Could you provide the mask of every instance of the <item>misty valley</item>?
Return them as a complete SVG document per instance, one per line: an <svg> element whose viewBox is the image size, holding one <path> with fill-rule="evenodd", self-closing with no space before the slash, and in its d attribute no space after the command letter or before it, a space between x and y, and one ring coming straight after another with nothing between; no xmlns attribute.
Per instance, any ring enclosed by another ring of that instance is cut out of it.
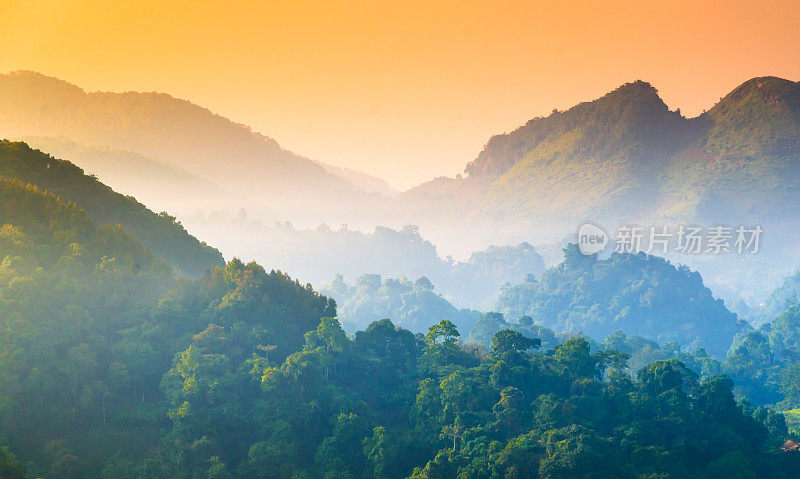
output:
<svg viewBox="0 0 800 479"><path fill-rule="evenodd" d="M281 147L275 140L198 105L161 93L88 92L67 82L28 70L0 75L0 203L0 478L649 478L791 478L800 475L800 367L800 83L775 77L754 77L722 96L712 108L693 118L669 109L651 84L638 81L492 137L457 177L438 177L403 191L367 173L309 159ZM660 251L649 225L663 227ZM698 236L694 251L686 242L691 228ZM637 233L652 243L631 247Z"/></svg>

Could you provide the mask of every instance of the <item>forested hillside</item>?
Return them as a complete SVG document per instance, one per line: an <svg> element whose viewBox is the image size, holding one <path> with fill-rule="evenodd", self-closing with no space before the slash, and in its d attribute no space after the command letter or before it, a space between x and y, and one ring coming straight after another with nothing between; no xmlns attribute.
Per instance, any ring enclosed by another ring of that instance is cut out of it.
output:
<svg viewBox="0 0 800 479"><path fill-rule="evenodd" d="M479 344L461 343L462 332L449 320L440 320L418 335L379 317L350 337L341 328L334 302L284 274L234 260L194 281L176 280L168 267L120 227L98 227L80 207L18 180L0 181L0 445L0 469L5 477L90 478L355 477L714 477L729 476L789 478L800 465L800 456L780 452L779 447L789 435L782 414L735 399L734 390L763 400L776 371L757 366L750 375L752 334L740 337L725 364L703 355L616 333L598 346L582 336L556 334L527 317L510 326L498 315L482 315L472 331ZM636 281L672 291L687 273L672 270L663 261L633 256L612 259L610 266L586 257L580 269L570 254L563 268L546 272L541 282L556 284L563 274L588 287L591 273L618 268L628 272L610 285L626 284L639 268L647 274ZM796 360L797 311L789 311L775 323L769 346L787 365ZM379 288L401 287L422 302L436 300L429 281L382 283ZM776 396L790 406L800 397L789 385ZM714 373L724 370L740 374L736 382ZM609 295L590 287L584 293L602 299ZM695 294L678 287L672 295Z"/></svg>
<svg viewBox="0 0 800 479"><path fill-rule="evenodd" d="M302 344L304 332L317 326L320 318L336 314L333 303L280 273L267 273L260 266L234 261L192 283L175 280L169 267L118 226L97 227L80 207L18 180L0 180L0 412L0 443L11 444L18 457L25 461L31 474L57 478L90 477L124 477L113 471L123 457L143 458L152 453L162 455L171 441L161 438L167 417L159 406L164 398L160 384L176 352L192 344L204 351L217 341L232 341L228 353L250 358L259 351L279 362ZM13 462L4 451L0 461L0 471ZM141 477L155 477L147 471ZM173 448L174 454L186 454Z"/></svg>
<svg viewBox="0 0 800 479"><path fill-rule="evenodd" d="M560 265L545 270L541 254L528 243L482 249L463 261L442 258L416 227L377 228L370 234L339 228L298 229L283 222L252 240L272 254L264 266L234 259L225 264L218 251L192 238L172 216L152 213L132 197L124 197L72 164L17 143L2 141L0 155L0 478L290 478L699 477L795 477L800 455L780 451L786 439L800 440L800 430L785 421L800 414L800 309L794 300L797 278L790 278L759 313L767 322L755 330L713 296L698 272L646 254L614 254L607 260L581 254L570 244ZM741 220L758 214L779 226L794 210L791 201L777 209L776 200L794 196L792 174L797 105L794 84L768 78L743 85L705 115L691 121L667 108L650 85L639 82L491 141L465 178L432 183L404 198L457 198L462 191L477 208L463 211L443 203L447 218L468 228L485 219L492 227L480 234L504 236L503 220L568 215L569 196L579 193L595 199L583 203L626 215L620 204L650 209L667 218L717 218L724 202L712 198L756 176L779 192L732 201ZM106 108L99 99L173 112L174 98L96 95L70 90L63 106L77 100L88 112ZM693 181L699 196L649 198L644 191L677 192L665 178ZM342 272L321 293L278 270L289 270L301 277ZM151 147L165 151L176 146L137 122L133 132L114 126L129 142L148 131L165 142ZM68 128L98 127L100 114L65 121ZM293 165L297 158L284 151L268 169ZM545 184L562 173L573 182L569 188ZM744 117L766 122L757 132L741 126ZM750 165L727 177L724 165L737 161ZM368 263L388 271L363 275L360 266ZM249 136L259 155L268 140ZM519 216L483 217L506 208ZM455 299L480 306L481 312L454 304ZM495 313L486 306L502 288ZM719 182L705 182L701 170L708 169ZM29 119L56 128L49 117ZM517 188L533 195L518 202ZM229 238L238 230L220 229ZM211 124L231 126L216 117Z"/></svg>
<svg viewBox="0 0 800 479"><path fill-rule="evenodd" d="M772 221L786 218L789 213L797 210L797 180L800 175L800 87L797 83L773 77L761 77L747 81L719 101L712 109L696 118L686 118L677 111L670 111L653 86L641 81L626 84L600 98L542 118L534 119L511 133L492 137L477 158L466 167L469 178L484 183L492 210L517 220L543 218L560 222L565 219L589 216L615 227L619 221L634 221L645 216L687 221Z"/></svg>
<svg viewBox="0 0 800 479"><path fill-rule="evenodd" d="M533 242L558 242L575 233L580 224L591 220L611 233L620 225L761 225L768 234L758 258L744 258L732 255L709 258L686 255L680 260L703 272L707 280L737 293L762 295L800 262L794 239L794 220L800 213L800 84L775 77L758 77L747 81L723 97L708 111L691 119L666 105L652 85L641 81L625 84L600 98L532 120L513 131L492 137L473 161L467 164L465 177L435 179L401 194L394 203L396 215L404 221L414 221L433 243L460 252L476 249L475 244Z"/></svg>
<svg viewBox="0 0 800 479"><path fill-rule="evenodd" d="M433 283L424 275L413 282L405 278L395 279L390 278L384 279L376 273L360 276L351 286L345 282L340 274L331 283L322 289L322 293L336 299L338 306L338 316L344 329L351 333L364 329L377 318L391 319L397 326L415 333L424 333L432 325L442 320L449 320L461 331L469 331L478 317L478 311L457 308L437 293Z"/></svg>
<svg viewBox="0 0 800 479"><path fill-rule="evenodd" d="M223 264L222 256L217 250L193 238L173 217L166 213L155 214L136 201L133 197L122 196L94 178L86 175L81 169L66 161L59 160L37 150L33 150L24 143L1 140L0 145L0 177L15 179L35 185L41 190L53 193L65 201L74 203L85 212L98 225L120 225L158 257L172 266L181 274L188 277L198 277L208 270Z"/></svg>
<svg viewBox="0 0 800 479"><path fill-rule="evenodd" d="M677 268L662 258L648 255L614 254L607 260L598 260L596 256L583 256L574 244L565 249L565 261L557 267L546 270L540 279L531 277L523 283L505 288L498 302L498 309L511 318L530 316L536 323L561 332L583 333L599 341L617 330L662 342L675 341L684 346L702 346L716 356L724 356L734 336L749 329L745 322L727 310L722 301L715 299L698 274L683 266Z"/></svg>
<svg viewBox="0 0 800 479"><path fill-rule="evenodd" d="M144 348L131 337L132 328L140 328L159 297L176 286L169 267L155 258L138 242L116 226L97 228L82 210L19 180L1 180L0 185L0 257L0 312L0 436L28 460L53 463L53 475L66 474L79 460L72 453L90 431L101 431L123 402L128 405L125 423L132 429L143 427L138 398L153 394L153 387L145 388L143 380L153 366ZM82 454L103 454L102 447L90 452L84 444Z"/></svg>

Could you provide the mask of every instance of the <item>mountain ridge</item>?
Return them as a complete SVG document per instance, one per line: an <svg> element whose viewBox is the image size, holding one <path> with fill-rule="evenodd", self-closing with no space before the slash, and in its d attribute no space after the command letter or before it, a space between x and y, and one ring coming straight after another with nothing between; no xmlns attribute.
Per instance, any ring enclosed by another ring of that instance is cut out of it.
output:
<svg viewBox="0 0 800 479"><path fill-rule="evenodd" d="M0 137L19 138L34 136L61 137L90 146L133 152L183 170L215 183L224 189L246 196L249 209L263 211L262 217L269 221L289 219L311 225L333 217L338 222L355 222L356 215L372 212L384 197L376 193L368 193L345 177L331 173L315 161L284 149L273 139L193 103L164 93L115 92L88 92L68 82L30 71L19 71L0 76ZM227 201L226 207L236 210L242 205ZM197 192L195 199L201 204L204 200L203 192Z"/></svg>
<svg viewBox="0 0 800 479"><path fill-rule="evenodd" d="M121 195L96 179L84 174L83 170L67 161L57 159L38 150L32 149L25 143L0 140L0 177L18 180L55 195L65 202L77 204L93 222L99 225L122 225L129 234L144 245L156 256L187 277L199 277L208 270L224 264L220 252L193 237L171 216L166 213L157 214L149 210L133 198Z"/></svg>
<svg viewBox="0 0 800 479"><path fill-rule="evenodd" d="M610 225L662 218L671 221L707 220L716 211L736 209L738 202L744 212L753 210L747 195L769 200L757 187L773 188L776 197L786 198L800 180L796 158L800 157L800 86L795 82L774 77L757 77L740 84L706 113L690 118L668 108L651 84L639 80L625 84L598 98L543 117L533 118L510 133L492 136L476 158L465 165L465 178L435 180L403 193L399 198L407 210L421 209L421 198L439 197L438 211L477 211L468 205L479 205L484 221L496 223L506 242L531 240L530 229L541 233L550 228L545 240L556 240L575 231L581 221L592 220ZM730 205L708 192L733 190L741 191ZM419 226L435 240L438 226L432 220ZM753 213L733 217L717 217L719 221L754 219ZM701 192L688 189L681 184L702 185ZM732 166L743 162L750 165L741 172Z"/></svg>

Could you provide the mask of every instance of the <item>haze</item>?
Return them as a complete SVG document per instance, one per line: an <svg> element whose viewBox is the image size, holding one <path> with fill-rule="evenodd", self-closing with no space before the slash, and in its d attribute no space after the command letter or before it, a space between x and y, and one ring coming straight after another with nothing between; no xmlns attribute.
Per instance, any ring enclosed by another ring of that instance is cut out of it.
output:
<svg viewBox="0 0 800 479"><path fill-rule="evenodd" d="M561 4L518 2L274 2L112 2L49 1L0 1L0 72L27 68L70 81L90 91L161 91L192 101L276 139L282 146L310 158L379 175L401 190L431 178L460 173L492 134L511 130L531 118L599 96L622 83L639 78L652 82L670 107L695 115L719 100L719 95L751 76L770 74L787 78L800 78L800 4L791 1L754 4L750 2L602 2Z"/></svg>

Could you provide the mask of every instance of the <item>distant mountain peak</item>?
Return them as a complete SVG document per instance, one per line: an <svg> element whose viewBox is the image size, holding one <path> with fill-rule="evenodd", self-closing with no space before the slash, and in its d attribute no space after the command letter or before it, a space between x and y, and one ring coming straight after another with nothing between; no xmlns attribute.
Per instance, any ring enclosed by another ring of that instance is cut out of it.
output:
<svg viewBox="0 0 800 479"><path fill-rule="evenodd" d="M658 94L658 90L648 82L641 80L636 80L632 82L624 83L601 98L628 98L640 100L646 99L663 103L663 102Z"/></svg>
<svg viewBox="0 0 800 479"><path fill-rule="evenodd" d="M753 78L741 84L725 96L711 109L709 113L746 107L752 108L757 105L774 104L780 104L796 110L800 110L800 83L772 76Z"/></svg>
<svg viewBox="0 0 800 479"><path fill-rule="evenodd" d="M761 153L774 152L794 152L800 144L800 83L772 76L753 78L743 83L729 93L703 116L713 119L713 126L708 133L705 147L707 151L715 151L725 155L748 156Z"/></svg>
<svg viewBox="0 0 800 479"><path fill-rule="evenodd" d="M470 177L485 178L497 178L537 148L547 144L551 151L559 150L568 155L573 153L567 149L579 148L599 151L609 154L615 149L621 149L654 137L675 137L674 131L684 119L676 112L671 112L650 83L639 80L622 85L602 97L576 105L566 111L554 112L547 117L534 119L510 133L492 137L477 158L465 168ZM574 132L574 138L581 137L582 146L571 140L561 145L552 144L557 138L565 136L568 131Z"/></svg>
<svg viewBox="0 0 800 479"><path fill-rule="evenodd" d="M610 104L619 107L636 107L635 112L639 114L649 115L656 112L668 112L669 110L667 106L658 94L658 90L649 83L641 80L637 80L622 85L600 98L594 101L588 103L597 105Z"/></svg>
<svg viewBox="0 0 800 479"><path fill-rule="evenodd" d="M777 77L771 76L766 76L762 77L756 77L746 81L730 92L722 101L734 101L743 97L753 92L757 91L767 95L773 95L782 96L796 92L800 89L800 83Z"/></svg>
<svg viewBox="0 0 800 479"><path fill-rule="evenodd" d="M29 70L16 70L4 74L0 74L0 81L13 84L24 89L34 87L38 90L43 91L60 91L74 95L85 94L84 90L77 86L64 80Z"/></svg>

